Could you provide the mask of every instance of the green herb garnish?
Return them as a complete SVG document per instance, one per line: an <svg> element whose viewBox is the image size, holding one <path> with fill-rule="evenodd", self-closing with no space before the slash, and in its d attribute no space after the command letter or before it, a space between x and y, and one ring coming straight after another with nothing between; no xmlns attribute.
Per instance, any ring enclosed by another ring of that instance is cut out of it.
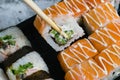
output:
<svg viewBox="0 0 120 80"><path fill-rule="evenodd" d="M15 45L16 41L14 39L11 35L7 35L3 37L0 37L0 48L6 49L5 48L9 45Z"/></svg>
<svg viewBox="0 0 120 80"><path fill-rule="evenodd" d="M33 64L30 62L26 63L28 64L21 65L17 68L19 69L15 69L11 68L12 73L15 75L25 74L23 73L27 72L25 71L31 68L33 68Z"/></svg>
<svg viewBox="0 0 120 80"><path fill-rule="evenodd" d="M69 39L68 39L65 38L59 34L56 30L52 29L50 32L50 33L56 42L60 45L65 45L66 44L68 40L71 39L73 34L74 34L73 30L63 31L68 35Z"/></svg>

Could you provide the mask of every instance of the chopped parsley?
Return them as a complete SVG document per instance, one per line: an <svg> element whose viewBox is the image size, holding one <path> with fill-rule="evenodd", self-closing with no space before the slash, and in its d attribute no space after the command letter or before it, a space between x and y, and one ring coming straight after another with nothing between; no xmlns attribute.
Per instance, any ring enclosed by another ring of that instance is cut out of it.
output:
<svg viewBox="0 0 120 80"><path fill-rule="evenodd" d="M65 38L59 34L56 30L52 29L50 32L51 36L54 38L55 42L59 44L60 45L65 45L66 44L68 40L72 38L74 33L73 30L71 30L63 31L68 35L68 39Z"/></svg>
<svg viewBox="0 0 120 80"><path fill-rule="evenodd" d="M27 72L25 71L31 68L33 68L33 64L30 62L26 63L28 64L21 65L17 68L19 69L15 69L11 68L12 73L15 75L25 74L23 73Z"/></svg>

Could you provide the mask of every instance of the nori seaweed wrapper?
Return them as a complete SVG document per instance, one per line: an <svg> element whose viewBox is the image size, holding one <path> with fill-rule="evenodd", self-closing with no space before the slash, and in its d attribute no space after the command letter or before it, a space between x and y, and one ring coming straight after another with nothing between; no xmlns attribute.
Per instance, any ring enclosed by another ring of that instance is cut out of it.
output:
<svg viewBox="0 0 120 80"><path fill-rule="evenodd" d="M120 76L119 76L114 79L112 80L120 80Z"/></svg>
<svg viewBox="0 0 120 80"><path fill-rule="evenodd" d="M20 49L14 53L12 54L0 64L1 66L2 64L2 69L3 67L4 71L6 71L8 67L9 67L15 62L19 59L21 58L30 52L34 51L33 50L31 47L25 46L24 47Z"/></svg>
<svg viewBox="0 0 120 80"><path fill-rule="evenodd" d="M40 80L49 79L50 77L49 73L48 73L45 71L41 70L37 72L32 74L32 75L29 76L22 80Z"/></svg>

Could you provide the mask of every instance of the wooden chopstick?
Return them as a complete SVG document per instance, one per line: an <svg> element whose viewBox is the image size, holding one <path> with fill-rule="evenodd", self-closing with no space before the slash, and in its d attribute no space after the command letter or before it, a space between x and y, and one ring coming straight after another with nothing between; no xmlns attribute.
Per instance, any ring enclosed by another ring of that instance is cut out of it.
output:
<svg viewBox="0 0 120 80"><path fill-rule="evenodd" d="M67 34L62 31L50 18L46 15L34 1L30 0L22 0L30 7L43 19L54 29L58 32L63 36L68 39L68 38Z"/></svg>

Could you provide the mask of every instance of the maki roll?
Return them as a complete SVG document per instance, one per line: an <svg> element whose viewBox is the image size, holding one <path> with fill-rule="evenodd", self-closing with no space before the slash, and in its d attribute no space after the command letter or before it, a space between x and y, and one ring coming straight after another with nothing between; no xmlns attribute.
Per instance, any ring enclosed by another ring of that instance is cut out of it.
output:
<svg viewBox="0 0 120 80"><path fill-rule="evenodd" d="M74 66L71 70L67 72L65 76L65 80L102 80L102 78L106 76L104 71L97 63L94 59L91 58L89 59L86 61L85 61L78 65Z"/></svg>
<svg viewBox="0 0 120 80"><path fill-rule="evenodd" d="M67 15L60 15L53 19L55 22L56 23L59 25L62 30L63 31L68 35L69 39L67 39L60 35L57 31L53 29L48 25L43 22L45 21L41 21L35 24L37 29L41 35L47 42L50 46L53 46L51 47L57 51L60 51L64 49L64 48L68 46L77 39L81 37L83 37L84 33L85 34L83 29L79 26L77 22L74 18L74 17ZM41 24L41 26L40 26L37 24Z"/></svg>
<svg viewBox="0 0 120 80"><path fill-rule="evenodd" d="M95 60L98 64L99 65L105 70L107 76L102 80L113 80L117 78L118 77L120 77L120 41L116 42L118 43L113 44L106 49L102 51L99 55L95 56Z"/></svg>
<svg viewBox="0 0 120 80"><path fill-rule="evenodd" d="M71 15L77 18L78 17L79 17L86 12L94 8L100 4L105 2L109 0L64 0L60 2L55 4L55 5L52 6L47 8L47 9L44 10L44 13L49 16L51 17L55 17L59 15L67 15L65 14ZM39 16L35 17L38 18L38 17Z"/></svg>
<svg viewBox="0 0 120 80"><path fill-rule="evenodd" d="M30 42L29 42L20 29L16 27L13 27L9 28L5 30L4 29L1 33L0 31L0 62L4 61L7 57L8 59L8 56L12 54L24 46L31 46Z"/></svg>
<svg viewBox="0 0 120 80"><path fill-rule="evenodd" d="M52 18L57 16L60 15L71 15L75 17L79 17L85 12L89 10L89 7L85 1L86 0L65 0L63 1L58 3L52 6L47 8L47 9L44 10L45 14L46 14L50 17L52 17ZM37 17L38 19L38 16Z"/></svg>
<svg viewBox="0 0 120 80"><path fill-rule="evenodd" d="M88 59L92 57L93 57L99 53L97 51L90 42L89 40L84 38L84 39L79 40L71 45L71 46L66 49L60 53L58 55L58 59L64 71L66 72L76 65L81 63L82 62L83 62Z"/></svg>
<svg viewBox="0 0 120 80"><path fill-rule="evenodd" d="M113 4L108 3L110 2L105 2L107 3L104 3L95 8L87 13L86 12L83 16L84 25L87 26L85 28L88 34L92 34L92 33L100 28L102 28L106 26L106 25L112 21L117 20L119 20L120 18L117 12L112 5Z"/></svg>
<svg viewBox="0 0 120 80"><path fill-rule="evenodd" d="M114 21L116 22L111 22L105 26L105 27L95 31L95 32L88 37L88 38L95 48L100 52L112 44L115 43L120 40L120 26L119 22L118 22Z"/></svg>
<svg viewBox="0 0 120 80"><path fill-rule="evenodd" d="M2 69L0 69L0 80L8 80Z"/></svg>
<svg viewBox="0 0 120 80"><path fill-rule="evenodd" d="M44 61L38 53L34 51L30 52L27 53L23 55L25 56L22 55L21 58L20 58L15 61L12 62L14 63L10 63L5 65L5 62L4 62L3 66L4 65L6 73L8 76L10 80L41 80L50 79L52 80L50 77L49 73L48 68ZM6 61L7 63L9 60Z"/></svg>

